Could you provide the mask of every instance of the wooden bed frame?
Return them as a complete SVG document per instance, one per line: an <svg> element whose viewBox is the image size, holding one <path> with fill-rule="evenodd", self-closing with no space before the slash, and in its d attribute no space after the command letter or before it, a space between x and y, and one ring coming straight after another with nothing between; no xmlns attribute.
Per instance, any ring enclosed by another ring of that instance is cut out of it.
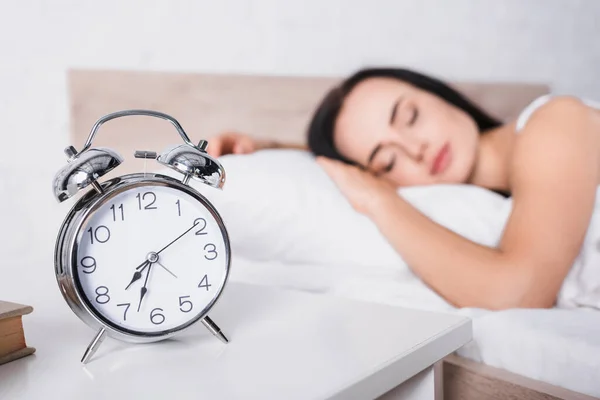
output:
<svg viewBox="0 0 600 400"><path fill-rule="evenodd" d="M208 139L219 132L230 130L245 132L263 138L292 143L304 143L304 131L313 109L326 90L340 80L336 77L322 77L243 76L156 72L71 70L68 77L70 99L71 141L77 148L81 148L94 122L101 116L117 110L136 108L158 110L174 116L182 125L192 140ZM493 399L593 399L591 397L452 355L440 362L436 368L443 369L443 395L446 400ZM179 139L167 122L157 122L150 118L135 117L112 121L102 127L103 133L97 137L94 146L106 146L116 149L121 155L130 155L135 150L160 151L168 145L178 143ZM534 98L549 91L548 86L540 84L498 83L474 83L458 82L453 85L500 119L507 120L513 117ZM119 174L142 170L142 161L127 157L127 161L119 169Z"/></svg>
<svg viewBox="0 0 600 400"><path fill-rule="evenodd" d="M591 400L595 398L512 373L505 370L496 368L454 355L450 355L443 360L440 367L443 371L443 400L477 400L492 399L496 400L521 399L541 400L554 399Z"/></svg>
<svg viewBox="0 0 600 400"><path fill-rule="evenodd" d="M131 108L141 108L158 110L174 116L182 125L192 140L207 139L223 131L234 130L251 134L257 137L292 143L305 143L304 133L310 116L319 100L339 79L330 77L292 77L215 75L184 73L115 71L71 70L68 77L71 105L71 139L74 146L80 148L87 136L91 127L99 117L116 110ZM145 117L135 117L115 120L102 126L103 133L97 137L93 145L114 147L121 155L133 154L142 142L151 150L160 151L170 144L178 143L179 138L167 122ZM548 92L548 86L540 84L513 84L509 83L489 84L458 82L455 86L500 119L515 117L533 98ZM141 160L129 160L118 171L139 170Z"/></svg>

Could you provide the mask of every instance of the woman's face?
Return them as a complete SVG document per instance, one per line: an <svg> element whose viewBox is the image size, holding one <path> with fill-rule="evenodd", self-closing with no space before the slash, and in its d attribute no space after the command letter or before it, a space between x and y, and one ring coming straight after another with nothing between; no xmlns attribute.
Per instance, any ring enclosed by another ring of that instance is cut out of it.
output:
<svg viewBox="0 0 600 400"><path fill-rule="evenodd" d="M467 181L473 169L478 148L479 132L474 120L465 112L453 106L435 95L398 80L389 78L369 78L360 83L346 96L335 125L334 140L336 148L345 157L399 186L423 185L441 183L463 183Z"/></svg>

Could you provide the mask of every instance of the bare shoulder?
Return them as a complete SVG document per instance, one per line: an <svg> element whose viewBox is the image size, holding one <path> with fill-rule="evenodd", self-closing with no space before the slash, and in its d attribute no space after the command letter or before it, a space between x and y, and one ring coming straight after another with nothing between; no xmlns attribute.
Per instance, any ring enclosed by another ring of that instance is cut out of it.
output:
<svg viewBox="0 0 600 400"><path fill-rule="evenodd" d="M549 99L540 109L569 109L588 108L581 99L574 96L562 95L560 96L555 96Z"/></svg>
<svg viewBox="0 0 600 400"><path fill-rule="evenodd" d="M555 169L575 165L594 171L600 169L600 112L587 106L579 98L567 96L559 96L550 100L534 112L521 132L517 135L511 160L511 174L526 175ZM527 167L528 173L522 169Z"/></svg>
<svg viewBox="0 0 600 400"><path fill-rule="evenodd" d="M535 110L524 128L529 128L537 126L553 125L558 123L562 126L570 126L574 128L582 124L596 124L600 128L600 119L598 110L593 109L587 106L581 99L571 96L557 96L552 98ZM566 132L559 130L552 130L559 134ZM530 132L535 129L524 129ZM566 131L573 131L576 129L569 129Z"/></svg>
<svg viewBox="0 0 600 400"><path fill-rule="evenodd" d="M532 115L523 129L516 137L509 163L509 182L515 202L530 202L552 207L553 204L574 202L583 209L588 209L595 196L596 189L600 182L600 118L597 111L588 107L579 99L565 96L552 99L542 106ZM557 207L557 212L565 208Z"/></svg>

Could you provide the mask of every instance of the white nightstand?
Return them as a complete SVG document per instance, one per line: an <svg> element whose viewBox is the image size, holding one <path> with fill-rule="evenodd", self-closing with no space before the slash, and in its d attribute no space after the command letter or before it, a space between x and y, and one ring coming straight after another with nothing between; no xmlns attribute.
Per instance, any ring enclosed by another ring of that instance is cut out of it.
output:
<svg viewBox="0 0 600 400"><path fill-rule="evenodd" d="M222 344L199 324L174 340L148 345L129 345L107 338L90 363L84 366L78 362L94 332L77 319L65 305L52 296L53 312L38 310L24 318L27 342L38 349L35 355L0 367L0 399L163 399L371 399L385 394L384 398L434 398L433 364L469 341L472 333L470 320L460 316L419 311L253 285L230 283L211 314L231 340L228 345Z"/></svg>

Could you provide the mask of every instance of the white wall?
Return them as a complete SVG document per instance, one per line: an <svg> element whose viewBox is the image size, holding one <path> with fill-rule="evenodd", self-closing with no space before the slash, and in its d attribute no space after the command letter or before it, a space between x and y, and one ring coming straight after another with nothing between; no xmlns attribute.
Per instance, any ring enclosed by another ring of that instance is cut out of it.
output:
<svg viewBox="0 0 600 400"><path fill-rule="evenodd" d="M62 150L67 144L68 118L65 71L73 67L233 72L272 74L341 75L365 64L407 65L453 79L550 82L556 91L600 98L600 79L597 73L600 62L600 29L595 24L600 16L600 2L592 0L509 0L500 1L448 0L348 0L254 1L230 0L194 1L55 0L1 1L0 5L0 142L3 146L0 161L0 189L4 198L0 208L0 251L23 254L22 263L30 268L32 259L47 261L46 271L51 272L53 237L68 206L55 204L50 188L53 174L64 161ZM40 247L35 252L25 251L28 240ZM0 264L0 269L12 267Z"/></svg>

